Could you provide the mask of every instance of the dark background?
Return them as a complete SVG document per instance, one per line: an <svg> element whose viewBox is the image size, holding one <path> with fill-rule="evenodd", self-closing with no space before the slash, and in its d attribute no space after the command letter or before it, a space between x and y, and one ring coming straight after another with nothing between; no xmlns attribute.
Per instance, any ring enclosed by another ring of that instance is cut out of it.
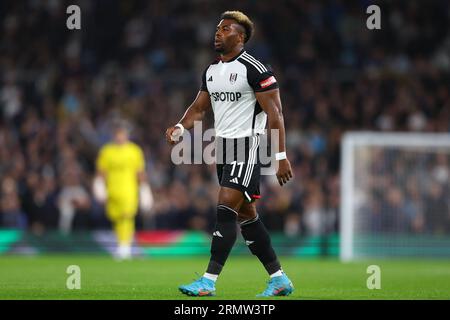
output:
<svg viewBox="0 0 450 320"><path fill-rule="evenodd" d="M320 235L338 231L340 143L342 135L349 130L436 132L448 132L450 128L450 37L449 33L450 3L446 1L95 1L21 1L0 1L0 226L27 229L38 234L58 227L62 197L66 194L82 194L89 200L77 205L73 229L96 229L108 226L102 209L92 198L90 190L97 150L109 139L109 122L118 115L133 122L133 139L145 149L148 175L155 195L156 204L151 216L138 216L138 228L211 230L214 220L218 184L214 166L198 165L173 166L170 160L171 149L164 141L164 130L179 119L198 91L202 71L215 56L212 45L215 28L223 11L237 9L246 13L256 24L256 33L246 46L247 51L273 67L280 86L287 136L288 155L293 165L295 180L281 189L270 176L263 179L258 211L270 231L282 231L289 235L309 234ZM66 7L71 4L80 5L82 15L81 30L66 30ZM366 8L374 3L381 7L381 30L368 30ZM448 155L440 163L448 167ZM209 114L206 127L213 125Z"/></svg>

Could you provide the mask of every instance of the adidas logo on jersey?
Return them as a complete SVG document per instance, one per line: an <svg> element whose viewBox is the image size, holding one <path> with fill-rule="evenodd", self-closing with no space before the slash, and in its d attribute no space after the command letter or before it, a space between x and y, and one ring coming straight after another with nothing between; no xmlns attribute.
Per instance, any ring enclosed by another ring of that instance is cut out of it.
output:
<svg viewBox="0 0 450 320"><path fill-rule="evenodd" d="M213 234L213 236L215 236L222 237L223 239L223 237L219 231L215 231Z"/></svg>
<svg viewBox="0 0 450 320"><path fill-rule="evenodd" d="M236 184L238 184L238 179L236 178L234 178L229 181Z"/></svg>
<svg viewBox="0 0 450 320"><path fill-rule="evenodd" d="M213 81L213 80L212 76L210 76L207 81L210 82L208 81Z"/></svg>

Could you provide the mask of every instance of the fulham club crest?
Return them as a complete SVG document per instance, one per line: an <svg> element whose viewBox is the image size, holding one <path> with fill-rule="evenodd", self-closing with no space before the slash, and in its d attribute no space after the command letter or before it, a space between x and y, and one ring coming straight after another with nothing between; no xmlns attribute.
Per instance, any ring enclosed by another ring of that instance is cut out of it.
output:
<svg viewBox="0 0 450 320"><path fill-rule="evenodd" d="M237 73L231 73L229 79L230 83L233 84L236 82L237 78Z"/></svg>

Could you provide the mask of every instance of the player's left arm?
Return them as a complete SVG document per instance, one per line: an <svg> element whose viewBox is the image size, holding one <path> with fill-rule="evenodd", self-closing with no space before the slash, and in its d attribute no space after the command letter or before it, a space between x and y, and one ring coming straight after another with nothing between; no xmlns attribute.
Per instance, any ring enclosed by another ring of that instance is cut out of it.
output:
<svg viewBox="0 0 450 320"><path fill-rule="evenodd" d="M282 106L280 98L279 88L269 90L260 92L255 92L256 99L263 110L267 114L268 120L269 131L278 130L279 135L278 148L278 152L281 153L286 152L284 119L282 111ZM278 161L278 170L276 174L280 187L293 177L291 166L289 160L286 158Z"/></svg>

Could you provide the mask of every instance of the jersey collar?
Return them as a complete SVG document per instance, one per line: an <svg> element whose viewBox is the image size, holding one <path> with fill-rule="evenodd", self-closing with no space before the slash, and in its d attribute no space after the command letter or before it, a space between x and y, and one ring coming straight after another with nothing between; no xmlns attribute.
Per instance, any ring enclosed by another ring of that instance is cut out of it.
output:
<svg viewBox="0 0 450 320"><path fill-rule="evenodd" d="M235 60L240 57L244 52L245 54L245 49L242 49L240 53L231 59L227 61L222 61L221 57L219 56L218 58L220 62L225 63L229 63Z"/></svg>

